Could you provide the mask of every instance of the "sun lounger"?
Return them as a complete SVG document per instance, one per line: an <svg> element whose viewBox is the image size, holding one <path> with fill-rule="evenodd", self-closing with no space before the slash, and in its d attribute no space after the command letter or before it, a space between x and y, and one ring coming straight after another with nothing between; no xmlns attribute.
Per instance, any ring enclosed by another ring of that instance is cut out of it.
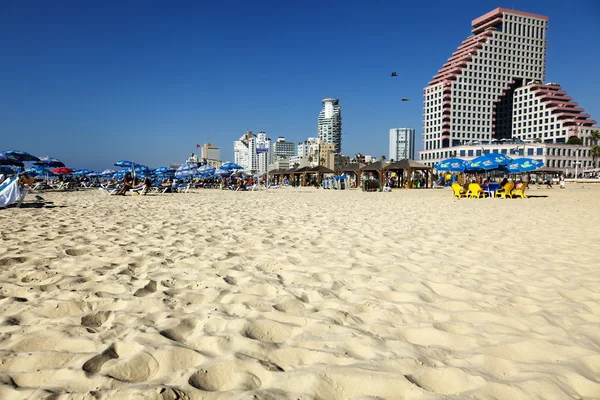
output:
<svg viewBox="0 0 600 400"><path fill-rule="evenodd" d="M0 185L0 209L16 203L18 208L20 207L27 193L27 190L22 190L19 184L18 179L13 177L8 179Z"/></svg>
<svg viewBox="0 0 600 400"><path fill-rule="evenodd" d="M107 195L114 195L120 191L120 188L112 188L106 187L102 187L98 189L103 193Z"/></svg>

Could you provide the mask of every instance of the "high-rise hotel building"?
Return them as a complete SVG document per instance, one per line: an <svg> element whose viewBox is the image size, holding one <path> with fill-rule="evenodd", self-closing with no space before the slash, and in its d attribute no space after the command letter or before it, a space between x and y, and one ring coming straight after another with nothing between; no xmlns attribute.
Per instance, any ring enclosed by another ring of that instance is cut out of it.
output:
<svg viewBox="0 0 600 400"><path fill-rule="evenodd" d="M318 139L326 143L334 144L336 154L341 154L342 130L342 123L341 108L339 103L339 99L329 98L322 99L323 107L318 118Z"/></svg>
<svg viewBox="0 0 600 400"><path fill-rule="evenodd" d="M411 128L395 128L389 130L389 155L388 159L398 161L405 159L414 160L415 136L415 129Z"/></svg>
<svg viewBox="0 0 600 400"><path fill-rule="evenodd" d="M457 49L424 89L423 139L425 148L420 153L420 159L430 165L442 159L456 155L455 147L476 143L485 145L504 139L519 139L538 143L555 144L566 143L569 137L575 135L584 138L595 122L575 103L557 83L545 83L546 57L546 33L548 17L509 9L498 8L472 21L472 33Z"/></svg>

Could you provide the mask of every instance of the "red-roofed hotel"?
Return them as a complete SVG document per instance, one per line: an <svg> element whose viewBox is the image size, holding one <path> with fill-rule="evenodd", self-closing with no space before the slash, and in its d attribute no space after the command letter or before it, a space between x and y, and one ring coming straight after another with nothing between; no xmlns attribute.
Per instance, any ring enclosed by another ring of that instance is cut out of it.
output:
<svg viewBox="0 0 600 400"><path fill-rule="evenodd" d="M424 89L423 139L424 147L419 158L428 165L453 156L472 158L468 153L467 145L491 148L493 144L515 139L538 144L530 146L544 148L525 155L544 159L546 166L567 168L571 166L567 159L558 162L549 156L553 144L564 144L570 136L577 135L585 140L591 128L596 122L556 83L545 83L546 55L546 33L548 17L509 9L498 8L472 21L472 33L457 49ZM577 155L585 158L590 149L581 149L582 153ZM471 151L473 158L476 152Z"/></svg>

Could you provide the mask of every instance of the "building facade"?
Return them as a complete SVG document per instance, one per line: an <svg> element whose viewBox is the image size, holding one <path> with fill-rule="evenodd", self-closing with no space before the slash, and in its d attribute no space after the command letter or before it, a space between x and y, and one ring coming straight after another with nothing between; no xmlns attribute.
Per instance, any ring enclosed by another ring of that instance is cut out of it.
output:
<svg viewBox="0 0 600 400"><path fill-rule="evenodd" d="M335 166L335 145L331 143L320 142L317 151L314 156L313 166L323 166L332 170L334 170Z"/></svg>
<svg viewBox="0 0 600 400"><path fill-rule="evenodd" d="M423 151L419 152L419 159L430 166L444 158L439 155L454 152L454 147L472 144L488 145L515 138L533 140L547 144L565 144L569 137L574 135L585 138L596 122L568 97L559 85L551 83L543 84L546 77L546 33L548 17L509 9L498 8L472 21L472 33L457 49L424 89Z"/></svg>
<svg viewBox="0 0 600 400"><path fill-rule="evenodd" d="M395 128L389 130L389 155L388 159L397 161L405 159L414 160L415 140L415 129L411 128Z"/></svg>
<svg viewBox="0 0 600 400"><path fill-rule="evenodd" d="M339 99L329 98L322 99L323 107L318 118L318 139L326 143L334 144L336 153L340 155L342 147L342 121L341 108L339 103Z"/></svg>
<svg viewBox="0 0 600 400"><path fill-rule="evenodd" d="M201 158L207 162L210 165L216 168L221 165L220 150L218 147L214 147L211 143L205 143L201 149Z"/></svg>
<svg viewBox="0 0 600 400"><path fill-rule="evenodd" d="M278 137L276 141L272 145L272 156L274 160L280 159L281 158L285 158L289 159L295 155L295 146L293 142L286 141L285 137Z"/></svg>
<svg viewBox="0 0 600 400"><path fill-rule="evenodd" d="M252 131L248 131L247 133L240 137L240 139L234 142L234 162L243 167L243 170L249 173L263 173L267 171L267 167L271 162L271 142L264 132L260 132L255 136ZM261 149L267 150L261 153Z"/></svg>

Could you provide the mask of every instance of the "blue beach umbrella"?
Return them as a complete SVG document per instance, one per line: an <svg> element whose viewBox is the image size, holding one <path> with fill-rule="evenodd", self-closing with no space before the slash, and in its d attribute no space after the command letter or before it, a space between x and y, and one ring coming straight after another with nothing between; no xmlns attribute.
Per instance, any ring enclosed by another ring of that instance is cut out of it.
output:
<svg viewBox="0 0 600 400"><path fill-rule="evenodd" d="M219 168L215 170L214 175L218 177L227 176L231 174L231 171Z"/></svg>
<svg viewBox="0 0 600 400"><path fill-rule="evenodd" d="M101 175L105 176L114 174L115 172L116 174L116 171L111 169L107 169L103 171L102 170Z"/></svg>
<svg viewBox="0 0 600 400"><path fill-rule="evenodd" d="M202 174L208 174L212 175L215 171L217 169L212 166L207 164L206 164L197 168L197 171Z"/></svg>
<svg viewBox="0 0 600 400"><path fill-rule="evenodd" d="M507 165L512 162L512 158L503 154L499 153L488 153L482 156L480 156L491 160L497 163L501 166L503 166Z"/></svg>
<svg viewBox="0 0 600 400"><path fill-rule="evenodd" d="M126 160L120 160L116 162L115 162L114 166L125 168L134 166L136 164L132 161Z"/></svg>
<svg viewBox="0 0 600 400"><path fill-rule="evenodd" d="M196 165L192 164L183 164L182 166L178 168L175 172L175 176L178 178L190 177L191 176L197 174L197 170Z"/></svg>
<svg viewBox="0 0 600 400"><path fill-rule="evenodd" d="M467 164L467 171L482 171L480 170L488 171L500 168L500 164L496 160L492 158L487 155L483 155L474 159Z"/></svg>
<svg viewBox="0 0 600 400"><path fill-rule="evenodd" d="M512 161L512 162L505 166L505 168L508 172L513 173L530 172L535 170L543 166L543 161L531 159L532 158L519 158Z"/></svg>
<svg viewBox="0 0 600 400"><path fill-rule="evenodd" d="M0 154L0 165L7 165L18 166L23 167L24 166L23 162L19 160L17 156L10 154L9 153L5 151L1 151Z"/></svg>
<svg viewBox="0 0 600 400"><path fill-rule="evenodd" d="M38 161L34 163L35 165L52 167L53 168L61 167L65 167L65 164L59 160L48 156L43 156L45 157L40 157Z"/></svg>
<svg viewBox="0 0 600 400"><path fill-rule="evenodd" d="M38 165L35 165L22 172L25 173L36 176L41 175L45 175L50 173L48 170Z"/></svg>
<svg viewBox="0 0 600 400"><path fill-rule="evenodd" d="M18 161L22 162L31 161L35 161L39 162L40 160L39 158L28 153L23 151L15 150L8 150L4 152Z"/></svg>
<svg viewBox="0 0 600 400"><path fill-rule="evenodd" d="M440 171L457 172L464 172L467 166L467 161L457 158L451 158L449 159L443 160L438 163L434 164L435 169Z"/></svg>
<svg viewBox="0 0 600 400"><path fill-rule="evenodd" d="M243 169L243 167L231 162L228 162L220 166L220 168L226 170Z"/></svg>
<svg viewBox="0 0 600 400"><path fill-rule="evenodd" d="M92 172L87 169L78 169L74 171L73 175L77 176L81 176L89 174L90 172Z"/></svg>
<svg viewBox="0 0 600 400"><path fill-rule="evenodd" d="M0 166L0 174L10 175L15 173L15 170L7 166Z"/></svg>

